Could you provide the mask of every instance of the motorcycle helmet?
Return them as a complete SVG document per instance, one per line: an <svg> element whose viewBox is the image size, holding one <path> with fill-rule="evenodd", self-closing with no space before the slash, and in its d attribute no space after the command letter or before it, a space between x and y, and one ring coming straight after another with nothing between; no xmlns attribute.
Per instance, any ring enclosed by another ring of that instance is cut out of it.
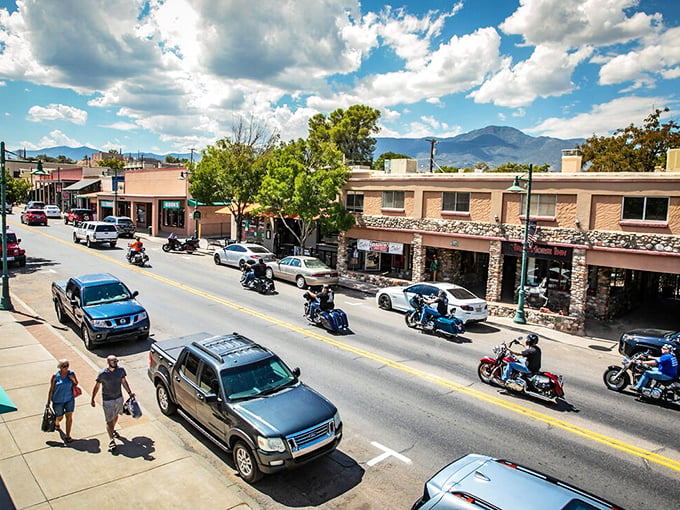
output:
<svg viewBox="0 0 680 510"><path fill-rule="evenodd" d="M665 344L662 346L662 350L667 350L671 352L672 352L675 350L673 346L674 345L669 344Z"/></svg>
<svg viewBox="0 0 680 510"><path fill-rule="evenodd" d="M526 336L526 345L529 346L533 346L537 344L539 340L538 336L533 333L531 333Z"/></svg>

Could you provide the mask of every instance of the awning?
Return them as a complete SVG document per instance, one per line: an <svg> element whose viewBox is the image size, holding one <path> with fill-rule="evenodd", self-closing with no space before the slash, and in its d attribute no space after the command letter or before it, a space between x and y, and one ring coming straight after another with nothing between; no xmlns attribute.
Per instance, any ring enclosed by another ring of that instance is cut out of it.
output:
<svg viewBox="0 0 680 510"><path fill-rule="evenodd" d="M79 191L94 184L99 183L101 179L83 179L79 181L64 188L63 191Z"/></svg>
<svg viewBox="0 0 680 510"><path fill-rule="evenodd" d="M17 411L17 407L11 400L2 387L0 387L0 414L10 412Z"/></svg>

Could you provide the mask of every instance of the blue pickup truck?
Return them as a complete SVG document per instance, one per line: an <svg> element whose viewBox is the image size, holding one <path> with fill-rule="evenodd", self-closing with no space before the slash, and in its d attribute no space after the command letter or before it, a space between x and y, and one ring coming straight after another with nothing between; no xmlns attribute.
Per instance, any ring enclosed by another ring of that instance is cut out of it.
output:
<svg viewBox="0 0 680 510"><path fill-rule="evenodd" d="M56 315L60 323L73 322L80 331L86 347L89 351L99 345L120 341L133 340L145 341L149 337L150 323L148 314L144 308L136 299L137 291L131 292L126 285L113 275L105 273L99 273L72 277L67 280L52 282L52 294Z"/></svg>

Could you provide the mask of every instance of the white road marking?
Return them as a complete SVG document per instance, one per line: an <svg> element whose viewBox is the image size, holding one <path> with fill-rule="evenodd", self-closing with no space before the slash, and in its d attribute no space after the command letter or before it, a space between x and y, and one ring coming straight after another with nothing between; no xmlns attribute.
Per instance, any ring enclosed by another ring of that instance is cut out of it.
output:
<svg viewBox="0 0 680 510"><path fill-rule="evenodd" d="M368 466L372 466L390 457L395 457L405 463L410 465L411 460L395 451L388 448L376 442L371 442L372 445L384 452L378 456L368 461L367 464Z"/></svg>

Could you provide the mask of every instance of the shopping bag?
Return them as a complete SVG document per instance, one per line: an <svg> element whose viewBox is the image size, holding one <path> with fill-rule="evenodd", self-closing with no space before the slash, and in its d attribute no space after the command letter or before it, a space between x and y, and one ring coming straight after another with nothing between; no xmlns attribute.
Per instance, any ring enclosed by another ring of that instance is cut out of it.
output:
<svg viewBox="0 0 680 510"><path fill-rule="evenodd" d="M45 432L55 432L56 415L48 405L45 409L42 420L41 430Z"/></svg>
<svg viewBox="0 0 680 510"><path fill-rule="evenodd" d="M82 390L78 385L74 385L72 388L74 398L75 397L77 397L81 395L82 394Z"/></svg>
<svg viewBox="0 0 680 510"><path fill-rule="evenodd" d="M124 404L123 409L124 414L131 415L133 419L141 418L142 414L141 408L134 397L130 397Z"/></svg>

